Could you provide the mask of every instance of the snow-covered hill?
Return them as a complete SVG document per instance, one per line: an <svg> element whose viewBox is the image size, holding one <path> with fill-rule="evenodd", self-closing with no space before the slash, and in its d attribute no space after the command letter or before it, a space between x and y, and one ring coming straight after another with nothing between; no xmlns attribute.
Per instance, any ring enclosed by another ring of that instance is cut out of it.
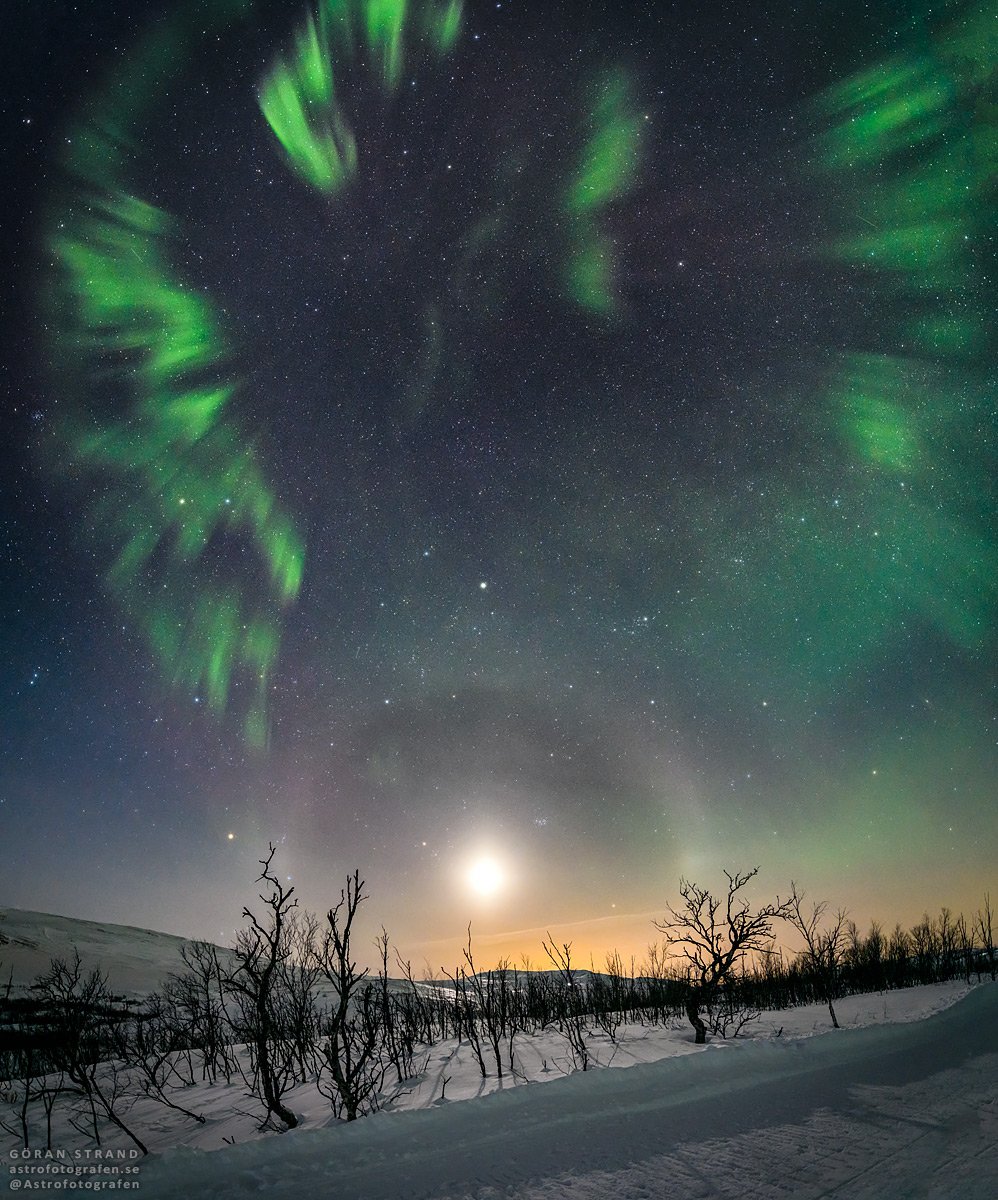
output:
<svg viewBox="0 0 998 1200"><path fill-rule="evenodd" d="M107 975L113 991L128 995L142 995L158 989L169 974L183 970L179 952L186 940L173 935L132 927L81 920L55 915L8 908L0 910L0 981L5 982L11 972L16 989L23 988L48 967L53 957L71 959L75 946L86 970L98 968Z"/></svg>

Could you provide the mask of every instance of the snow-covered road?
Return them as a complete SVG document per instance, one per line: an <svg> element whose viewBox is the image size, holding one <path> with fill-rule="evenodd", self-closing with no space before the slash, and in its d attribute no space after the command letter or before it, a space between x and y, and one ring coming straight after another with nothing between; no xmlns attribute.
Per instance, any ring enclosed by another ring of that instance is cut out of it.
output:
<svg viewBox="0 0 998 1200"><path fill-rule="evenodd" d="M305 1131L213 1152L173 1151L143 1165L141 1196L297 1200L455 1200L459 1198L537 1200L689 1200L708 1197L873 1200L932 1198L991 1200L998 1196L998 987L984 984L950 1009L913 1024L837 1031L805 1040L717 1044L706 1052L620 1070L602 1070L421 1111L378 1116L325 1130Z"/></svg>

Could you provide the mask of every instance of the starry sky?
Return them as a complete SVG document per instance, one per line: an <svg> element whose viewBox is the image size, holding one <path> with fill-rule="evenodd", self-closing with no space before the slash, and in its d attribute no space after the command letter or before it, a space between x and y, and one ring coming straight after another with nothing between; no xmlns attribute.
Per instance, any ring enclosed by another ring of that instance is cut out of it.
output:
<svg viewBox="0 0 998 1200"><path fill-rule="evenodd" d="M238 924L269 841L305 905L324 912L356 866L368 882L370 917L415 961L451 966L469 920L483 953L538 954L546 928L588 952L642 953L681 875L714 884L723 870L761 865L759 895L798 883L865 920L910 921L943 903L970 912L997 881L995 647L996 592L993 301L994 23L981 5L615 3L491 2L129 3L15 4L4 52L5 186L0 705L0 904L225 939ZM468 874L486 859L498 885L484 895Z"/></svg>

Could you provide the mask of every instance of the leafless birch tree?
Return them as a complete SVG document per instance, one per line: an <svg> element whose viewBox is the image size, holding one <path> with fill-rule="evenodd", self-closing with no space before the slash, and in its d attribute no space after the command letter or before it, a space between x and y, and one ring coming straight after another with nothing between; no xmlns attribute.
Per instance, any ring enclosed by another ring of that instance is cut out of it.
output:
<svg viewBox="0 0 998 1200"><path fill-rule="evenodd" d="M654 923L655 927L667 937L671 951L678 953L685 966L687 987L685 1003L687 1017L695 1032L695 1044L705 1044L706 1027L700 1013L703 1009L715 1002L721 989L733 979L735 972L748 954L765 952L771 943L774 920L787 918L791 911L791 900L777 901L753 909L742 890L759 873L757 867L744 873L724 873L728 881L727 894L717 898L707 889L687 879L680 879L681 906L669 906L669 919Z"/></svg>

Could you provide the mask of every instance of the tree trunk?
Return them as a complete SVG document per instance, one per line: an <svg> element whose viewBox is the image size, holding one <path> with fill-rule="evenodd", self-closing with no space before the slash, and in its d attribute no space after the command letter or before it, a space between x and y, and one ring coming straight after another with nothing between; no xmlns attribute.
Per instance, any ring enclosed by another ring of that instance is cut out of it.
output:
<svg viewBox="0 0 998 1200"><path fill-rule="evenodd" d="M706 1044L706 1030L705 1025L700 1016L701 998L700 988L692 987L687 991L686 1004L686 1010L687 1016L695 1031L695 1045Z"/></svg>
<svg viewBox="0 0 998 1200"><path fill-rule="evenodd" d="M280 1091L275 1085L275 1077L269 1054L269 1049L265 1041L260 1048L264 1052L258 1059L265 1104L269 1113L278 1117L284 1124L287 1129L298 1127L298 1119L282 1102Z"/></svg>

